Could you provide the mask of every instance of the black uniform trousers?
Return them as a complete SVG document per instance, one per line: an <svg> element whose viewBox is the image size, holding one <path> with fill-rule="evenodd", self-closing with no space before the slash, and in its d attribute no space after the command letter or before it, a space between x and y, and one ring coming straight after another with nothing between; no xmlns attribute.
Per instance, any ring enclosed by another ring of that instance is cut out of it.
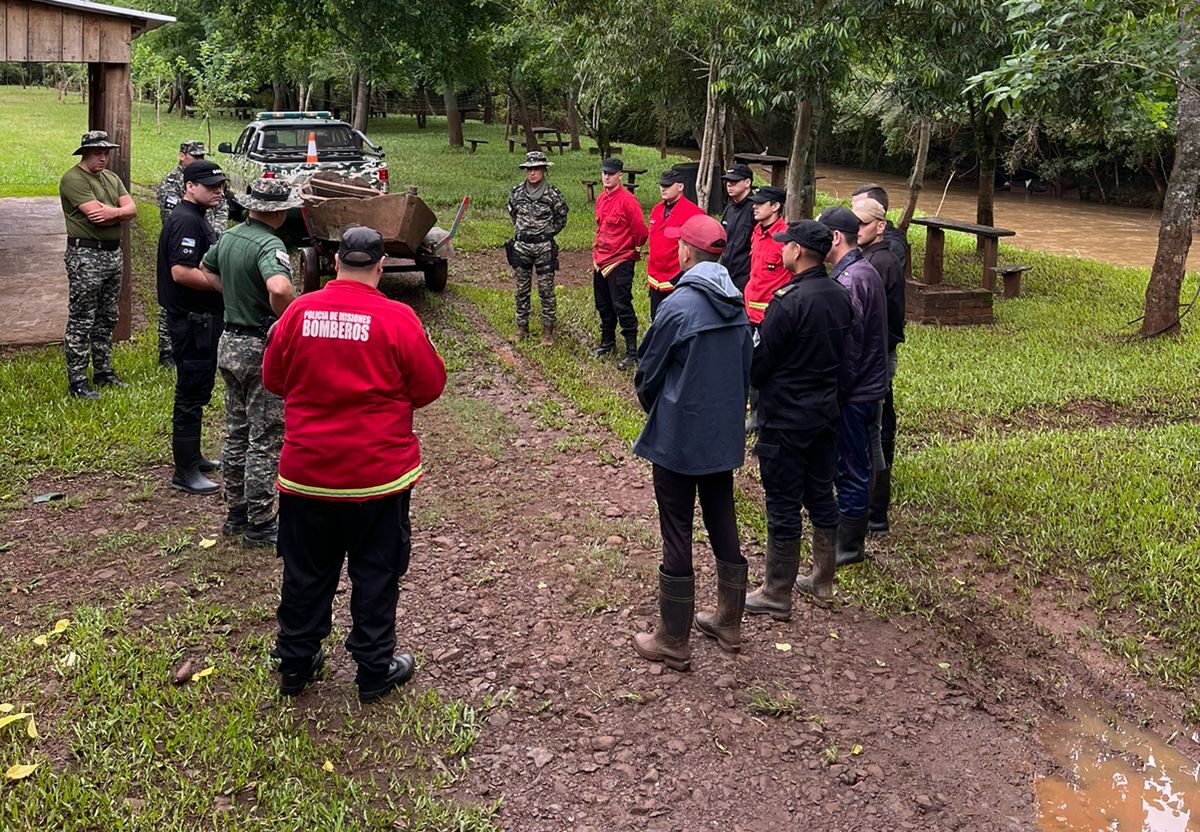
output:
<svg viewBox="0 0 1200 832"><path fill-rule="evenodd" d="M680 474L654 463L653 468L653 483L659 511L660 528L663 540L663 571L674 578L693 575L692 547L694 510L698 492L704 523L716 560L739 564L745 563L738 540L733 488L733 471L728 471L698 476Z"/></svg>
<svg viewBox="0 0 1200 832"><path fill-rule="evenodd" d="M886 468L892 468L894 463L897 420L894 402L894 394L893 381L897 366L897 349L893 346L888 358L889 372L889 381L887 393L883 405L881 423L881 442Z"/></svg>
<svg viewBox="0 0 1200 832"><path fill-rule="evenodd" d="M801 510L807 508L811 522L816 527L826 529L837 527L839 518L837 505L834 498L833 485L836 467L836 431L832 428L817 433L780 430L763 427L759 429L759 437L754 450L759 460L761 478L764 490L769 534L780 540L795 540L801 538L803 530Z"/></svg>
<svg viewBox="0 0 1200 832"><path fill-rule="evenodd" d="M593 274L594 303L600 317L600 335L601 345L615 345L615 333L618 323L628 348L631 344L636 351L638 324L638 319L633 306L632 293L634 262L631 260L618 264L606 275L597 270Z"/></svg>
<svg viewBox="0 0 1200 832"><path fill-rule="evenodd" d="M217 369L217 349L224 327L223 315L219 313L194 313L167 311L167 321L172 347L172 356L176 365L176 381L172 424L174 436L179 439L198 438L200 434L203 407L209 403L214 386Z"/></svg>
<svg viewBox="0 0 1200 832"><path fill-rule="evenodd" d="M385 674L396 647L396 610L400 579L407 570L411 550L410 489L384 497L360 502L323 500L286 493L280 493L278 551L284 565L280 606L276 614L279 626L277 649L283 672L303 670L319 649L321 641L331 632L333 599L341 576L343 559L348 557L347 571L352 586L350 601L352 627L344 645L359 665L359 680Z"/></svg>

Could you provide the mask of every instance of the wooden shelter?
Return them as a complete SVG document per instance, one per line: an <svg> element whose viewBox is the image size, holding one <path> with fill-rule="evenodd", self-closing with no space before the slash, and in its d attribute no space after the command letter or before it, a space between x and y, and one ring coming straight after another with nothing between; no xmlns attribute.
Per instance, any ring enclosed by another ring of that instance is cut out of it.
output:
<svg viewBox="0 0 1200 832"><path fill-rule="evenodd" d="M131 41L142 33L175 20L171 17L80 0L0 0L0 61L19 62L88 63L88 124L80 130L105 130L112 141L120 146L111 159L110 169L130 186L132 93L130 71ZM129 337L131 326L131 285L129 224L125 223L122 240L125 268L121 298L121 315L115 337L124 339ZM68 168L73 159L63 159L63 171Z"/></svg>

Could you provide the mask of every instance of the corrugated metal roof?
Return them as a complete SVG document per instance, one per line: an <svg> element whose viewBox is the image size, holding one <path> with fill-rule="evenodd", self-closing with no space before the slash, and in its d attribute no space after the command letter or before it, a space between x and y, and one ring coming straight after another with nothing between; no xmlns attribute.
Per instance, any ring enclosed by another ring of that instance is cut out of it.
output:
<svg viewBox="0 0 1200 832"><path fill-rule="evenodd" d="M139 20L144 23L144 32L165 24L175 22L175 17L120 7L106 5L86 0L32 0L32 2L68 8L73 10L95 14L122 17Z"/></svg>

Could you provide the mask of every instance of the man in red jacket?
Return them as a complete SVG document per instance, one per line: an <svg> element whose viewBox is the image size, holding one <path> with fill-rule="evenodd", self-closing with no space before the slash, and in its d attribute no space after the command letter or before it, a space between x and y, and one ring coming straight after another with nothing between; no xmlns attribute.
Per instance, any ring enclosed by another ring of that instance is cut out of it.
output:
<svg viewBox="0 0 1200 832"><path fill-rule="evenodd" d="M641 246L647 241L648 233L640 203L622 184L623 164L620 159L606 158L602 164L602 192L597 199L595 208L596 232L593 249L593 278L594 300L600 319L600 341L590 354L597 357L613 353L616 349L615 331L619 321L626 348L626 355L617 365L622 370L636 366L638 320L632 304L632 288L634 268Z"/></svg>
<svg viewBox="0 0 1200 832"><path fill-rule="evenodd" d="M674 167L660 174L659 182L661 201L651 210L647 267L650 308L650 320L654 320L659 305L675 287L675 283L682 274L678 254L678 238L669 238L664 234L668 228L681 227L690 218L704 213L698 206L684 195L684 173Z"/></svg>
<svg viewBox="0 0 1200 832"><path fill-rule="evenodd" d="M445 366L410 306L387 299L377 288L383 270L384 244L379 232L356 226L345 231L335 261L337 278L319 292L307 293L292 303L270 333L263 360L263 384L285 400L285 434L278 475L280 498L278 551L284 562L277 645L281 673L280 694L295 697L322 669L325 659L320 643L331 631L332 603L346 556L350 581L352 626L345 645L358 664L357 684L361 701L377 699L410 679L416 663L409 653L396 654L395 614L401 576L407 571L411 545L410 492L422 474L419 445L413 430L413 412L439 398L446 382Z"/></svg>

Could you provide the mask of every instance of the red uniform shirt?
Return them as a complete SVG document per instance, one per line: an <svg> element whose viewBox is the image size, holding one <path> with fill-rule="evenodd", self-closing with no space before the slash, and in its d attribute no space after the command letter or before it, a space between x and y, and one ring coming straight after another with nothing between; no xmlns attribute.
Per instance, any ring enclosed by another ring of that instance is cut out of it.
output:
<svg viewBox="0 0 1200 832"><path fill-rule="evenodd" d="M410 306L386 298L379 290L353 280L332 280L323 290L302 295L289 306L272 331L263 357L263 382L267 389L283 397L285 405L285 438L279 464L279 490L318 499L359 501L382 497L411 488L422 475L419 444L413 432L413 411L439 398L446 381L445 366Z"/></svg>
<svg viewBox="0 0 1200 832"><path fill-rule="evenodd" d="M595 208L596 232L593 249L593 261L597 270L636 258L638 248L646 242L648 234L640 203L635 196L621 185L611 191L603 191L597 199Z"/></svg>
<svg viewBox="0 0 1200 832"><path fill-rule="evenodd" d="M680 273L680 265L678 255L678 239L670 239L664 236L665 228L682 226L686 219L704 213L695 203L681 195L674 204L669 215L665 216L665 203L660 202L652 209L648 236L649 242L647 263L648 287L667 293L675 287L670 281Z"/></svg>
<svg viewBox="0 0 1200 832"><path fill-rule="evenodd" d="M743 293L747 315L753 326L761 323L767 307L776 291L791 280L793 276L783 265L782 254L783 244L775 241L771 235L787 230L787 221L781 217L765 231L761 223L756 223L751 234L750 264L750 277Z"/></svg>

